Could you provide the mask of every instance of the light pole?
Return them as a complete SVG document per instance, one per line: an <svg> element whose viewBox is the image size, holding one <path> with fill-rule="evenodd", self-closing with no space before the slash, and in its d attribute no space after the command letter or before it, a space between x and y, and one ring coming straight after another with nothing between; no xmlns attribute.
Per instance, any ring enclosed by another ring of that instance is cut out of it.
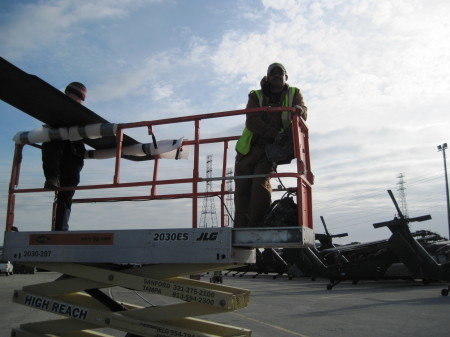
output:
<svg viewBox="0 0 450 337"><path fill-rule="evenodd" d="M447 212L448 221L449 235L449 239L450 237L450 210L449 195L449 191L447 173L446 158L445 151L447 148L447 143L442 143L444 144L440 145L437 146L438 152L441 151L443 152L444 170L445 177L446 191Z"/></svg>

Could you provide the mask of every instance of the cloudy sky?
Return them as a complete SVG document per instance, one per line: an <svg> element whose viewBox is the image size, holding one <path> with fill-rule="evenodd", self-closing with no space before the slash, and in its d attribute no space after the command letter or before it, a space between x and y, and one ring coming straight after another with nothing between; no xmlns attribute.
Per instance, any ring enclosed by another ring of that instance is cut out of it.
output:
<svg viewBox="0 0 450 337"><path fill-rule="evenodd" d="M132 122L239 109L245 108L248 91L257 87L270 62L281 62L286 66L290 84L301 88L309 110L310 150L315 183L313 187L314 226L318 232L324 232L319 216L324 216L331 233L347 232L350 236L336 242L365 241L389 238L387 229L374 229L372 223L393 219L395 210L386 191L392 189L399 200L399 175L403 174L408 214L412 217L430 214L433 220L423 223L412 223L412 230L427 229L448 237L443 157L436 147L449 141L450 79L450 3L445 0L229 0L225 1L199 0L85 0L10 1L0 0L0 56L29 73L33 73L62 91L69 81L81 81L89 88L85 105L111 122ZM70 229L151 228L190 227L190 208L188 200L173 200L132 203L74 204ZM40 125L38 121L0 101L1 120L0 129L0 218L5 219L7 195L14 145L11 139L19 131L30 130ZM37 193L29 197L18 195L15 224L22 230L47 230L50 226L51 193ZM44 181L38 150L26 149L20 187L41 187ZM112 182L113 160L86 161L81 184ZM202 125L202 135L239 135L243 127L244 117L237 117ZM191 175L192 156L188 161L161 161L163 177L179 177ZM150 180L152 163L124 164L123 181ZM172 128L161 128L154 130L159 138L193 137L191 125L178 125ZM201 176L205 176L205 156L213 153L213 176L221 175L221 155L213 148L202 151ZM131 134L142 142L150 142L144 131ZM229 160L230 168L233 163L233 152ZM81 191L76 197L87 197Z"/></svg>

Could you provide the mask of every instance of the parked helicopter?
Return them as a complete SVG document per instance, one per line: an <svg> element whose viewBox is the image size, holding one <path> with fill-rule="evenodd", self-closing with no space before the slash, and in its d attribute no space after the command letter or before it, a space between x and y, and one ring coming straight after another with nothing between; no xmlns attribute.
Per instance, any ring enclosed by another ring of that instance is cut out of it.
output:
<svg viewBox="0 0 450 337"><path fill-rule="evenodd" d="M336 237L344 237L348 235L347 233L332 235L329 233L323 217L320 217L325 229L325 234L316 234L316 238L320 242L320 246L311 248L303 248L289 251L289 256L294 258L294 263L305 273L312 277L313 281L317 277L330 279L326 289L331 290L336 285L345 280L352 280L353 284L365 279L380 279L391 264L397 261L396 257L390 250L387 240L382 240L366 243L358 243L341 246L337 246L332 243L332 239ZM292 259L283 254L287 262L291 262Z"/></svg>
<svg viewBox="0 0 450 337"><path fill-rule="evenodd" d="M412 274L418 274L429 280L433 280L450 281L450 262L440 263L436 262L432 255L414 238L410 231L408 224L412 222L420 222L432 219L430 215L426 215L413 218L408 218L403 215L391 190L387 190L394 204L398 215L392 220L373 224L374 228L379 228L387 226L392 233L389 241L392 250L405 265L409 269ZM443 296L448 296L450 289L450 285L440 291Z"/></svg>

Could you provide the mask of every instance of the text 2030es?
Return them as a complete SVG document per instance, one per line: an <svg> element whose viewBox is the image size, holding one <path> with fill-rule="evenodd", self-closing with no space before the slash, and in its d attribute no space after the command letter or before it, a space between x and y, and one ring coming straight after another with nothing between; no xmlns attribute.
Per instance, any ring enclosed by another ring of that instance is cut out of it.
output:
<svg viewBox="0 0 450 337"><path fill-rule="evenodd" d="M171 233L154 233L153 241L185 241L189 239L189 234L187 233L173 232Z"/></svg>

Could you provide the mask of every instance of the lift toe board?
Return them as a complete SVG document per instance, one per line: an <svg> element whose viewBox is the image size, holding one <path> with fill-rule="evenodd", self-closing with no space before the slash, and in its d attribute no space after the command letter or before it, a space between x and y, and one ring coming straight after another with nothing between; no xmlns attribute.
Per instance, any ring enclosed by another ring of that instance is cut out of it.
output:
<svg viewBox="0 0 450 337"><path fill-rule="evenodd" d="M68 232L5 232L4 257L8 260L19 262L52 262L138 264L195 263L217 263L226 264L253 263L255 259L255 253L253 248L281 247L300 247L307 246L312 242L313 234L311 229L299 227L236 229L225 227L215 228L192 228L149 230L74 231Z"/></svg>

